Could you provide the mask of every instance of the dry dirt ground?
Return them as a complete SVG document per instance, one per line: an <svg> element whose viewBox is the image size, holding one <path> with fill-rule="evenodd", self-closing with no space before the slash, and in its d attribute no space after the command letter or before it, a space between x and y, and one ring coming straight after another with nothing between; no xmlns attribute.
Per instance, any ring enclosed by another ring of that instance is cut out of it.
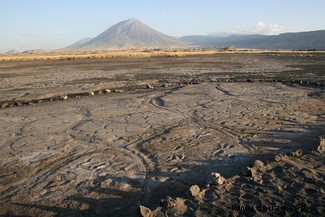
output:
<svg viewBox="0 0 325 217"><path fill-rule="evenodd" d="M324 157L325 142L320 145L320 137L325 136L325 54L266 54L223 54L180 57L129 58L0 62L0 186L0 215L7 216L238 216L325 216ZM103 93L109 88L112 93Z"/></svg>

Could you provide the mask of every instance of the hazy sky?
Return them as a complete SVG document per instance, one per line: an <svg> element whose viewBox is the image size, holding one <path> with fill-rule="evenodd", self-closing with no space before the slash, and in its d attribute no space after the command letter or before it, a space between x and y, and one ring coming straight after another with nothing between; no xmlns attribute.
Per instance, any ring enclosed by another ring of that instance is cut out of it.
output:
<svg viewBox="0 0 325 217"><path fill-rule="evenodd" d="M201 35L224 32L245 33L274 34L291 31L292 32L325 29L325 0L158 0L30 0L0 0L0 53L13 49L23 50L40 48L47 49L53 49L65 47L85 37L94 37L119 21L135 18L140 20L159 31L172 36L195 35Z"/></svg>

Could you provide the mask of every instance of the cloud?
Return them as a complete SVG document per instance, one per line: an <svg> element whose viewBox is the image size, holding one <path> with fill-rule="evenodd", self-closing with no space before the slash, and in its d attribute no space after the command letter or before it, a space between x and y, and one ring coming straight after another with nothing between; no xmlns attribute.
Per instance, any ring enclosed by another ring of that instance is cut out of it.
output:
<svg viewBox="0 0 325 217"><path fill-rule="evenodd" d="M266 24L261 21L260 21L256 23L254 30L255 33L262 34L270 35L274 34L278 34L285 31L285 27L281 26L277 24Z"/></svg>

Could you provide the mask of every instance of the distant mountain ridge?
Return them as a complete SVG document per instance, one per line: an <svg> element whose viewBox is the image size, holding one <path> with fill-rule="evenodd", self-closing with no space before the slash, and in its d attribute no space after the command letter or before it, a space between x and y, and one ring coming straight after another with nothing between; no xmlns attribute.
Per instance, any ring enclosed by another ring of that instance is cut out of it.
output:
<svg viewBox="0 0 325 217"><path fill-rule="evenodd" d="M325 50L325 30L319 30L315 31L304 32L290 33L284 33L277 35L234 35L225 37L206 35L208 36L185 36L181 38L183 40L195 46L206 47L223 47L227 46L231 44L239 48L271 49L294 49L309 50L307 49Z"/></svg>
<svg viewBox="0 0 325 217"><path fill-rule="evenodd" d="M277 35L260 35L256 34L248 35L236 34L230 35L228 33L192 36L186 36L179 38L175 38L159 32L140 21L136 19L132 19L119 22L94 38L85 38L63 49L64 50L78 50L82 51L97 50L117 50L139 48L146 48L150 49L155 48L186 48L193 47L216 48L223 48L233 44L237 48L260 49L284 49L307 50L325 50L325 30L321 30L305 32L289 33L284 33Z"/></svg>
<svg viewBox="0 0 325 217"><path fill-rule="evenodd" d="M94 38L86 41L80 41L76 43L65 48L65 50L106 50L121 49L144 48L173 48L188 47L187 43L180 40L157 31L140 21L136 19L129 19L131 20L122 21L116 24Z"/></svg>

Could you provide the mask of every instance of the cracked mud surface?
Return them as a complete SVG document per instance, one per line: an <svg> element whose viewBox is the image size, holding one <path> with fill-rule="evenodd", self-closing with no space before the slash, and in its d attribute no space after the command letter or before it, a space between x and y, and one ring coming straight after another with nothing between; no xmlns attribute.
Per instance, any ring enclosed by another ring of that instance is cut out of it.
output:
<svg viewBox="0 0 325 217"><path fill-rule="evenodd" d="M324 135L325 114L324 73L324 53L310 57L286 54L280 56L268 55L246 55L224 54L219 55L167 58L52 61L10 62L0 63L0 101L22 100L27 102L67 94L80 93L107 88L124 90L125 92L71 98L67 100L45 101L18 107L0 109L0 151L1 155L0 174L0 214L22 216L139 216L139 204L155 210L161 199L167 196L186 197L184 193L194 184L203 186L212 172L217 172L228 178L238 174L256 159L267 161L280 153L301 149L307 153L315 149L319 137ZM286 81L294 80L300 82L246 82L247 80ZM324 171L319 171L320 182L324 184ZM146 84L152 84L155 89L146 89Z"/></svg>

